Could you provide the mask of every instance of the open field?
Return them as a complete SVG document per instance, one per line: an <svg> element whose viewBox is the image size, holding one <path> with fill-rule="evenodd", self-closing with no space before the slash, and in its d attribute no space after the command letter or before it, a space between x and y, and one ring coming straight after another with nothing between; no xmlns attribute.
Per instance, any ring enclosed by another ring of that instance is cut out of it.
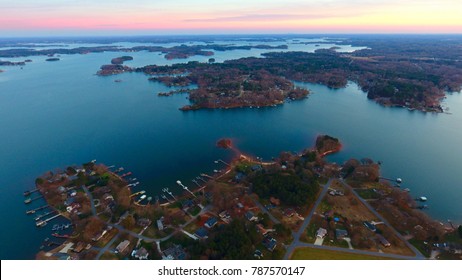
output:
<svg viewBox="0 0 462 280"><path fill-rule="evenodd" d="M296 248L290 259L293 260L391 260L391 258L382 257L351 253L341 252L322 249L315 248L311 248L305 247L307 248Z"/></svg>

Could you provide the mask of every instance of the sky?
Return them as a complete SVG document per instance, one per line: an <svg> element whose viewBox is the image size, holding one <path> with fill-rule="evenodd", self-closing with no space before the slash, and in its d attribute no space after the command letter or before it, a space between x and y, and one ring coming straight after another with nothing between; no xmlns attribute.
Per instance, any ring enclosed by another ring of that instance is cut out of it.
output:
<svg viewBox="0 0 462 280"><path fill-rule="evenodd" d="M0 36L99 35L144 35L167 34L238 34L315 33L462 33L462 0L213 0L58 0L0 0Z"/></svg>

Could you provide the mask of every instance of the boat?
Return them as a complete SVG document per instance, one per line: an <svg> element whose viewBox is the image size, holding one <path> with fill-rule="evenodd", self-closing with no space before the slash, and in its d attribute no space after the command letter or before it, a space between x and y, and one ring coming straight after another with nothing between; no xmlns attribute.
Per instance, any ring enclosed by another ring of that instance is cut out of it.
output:
<svg viewBox="0 0 462 280"><path fill-rule="evenodd" d="M427 198L424 196L420 197L419 200L423 202L427 201Z"/></svg>
<svg viewBox="0 0 462 280"><path fill-rule="evenodd" d="M26 198L28 199L24 200L24 203L27 204L31 203L32 201L32 199L30 198Z"/></svg>
<svg viewBox="0 0 462 280"><path fill-rule="evenodd" d="M37 221L36 224L37 227L42 227L46 225L48 223L46 221L40 220L41 221Z"/></svg>
<svg viewBox="0 0 462 280"><path fill-rule="evenodd" d="M35 212L35 210L30 210L26 211L26 214L34 214Z"/></svg>
<svg viewBox="0 0 462 280"><path fill-rule="evenodd" d="M53 233L52 236L58 238L70 238L70 236L66 234L62 235L61 235L57 233Z"/></svg>
<svg viewBox="0 0 462 280"><path fill-rule="evenodd" d="M397 178L396 181L396 182L400 184L401 182L402 184L402 179L401 178Z"/></svg>
<svg viewBox="0 0 462 280"><path fill-rule="evenodd" d="M409 188L405 188L404 191L406 192L410 192L410 189Z"/></svg>

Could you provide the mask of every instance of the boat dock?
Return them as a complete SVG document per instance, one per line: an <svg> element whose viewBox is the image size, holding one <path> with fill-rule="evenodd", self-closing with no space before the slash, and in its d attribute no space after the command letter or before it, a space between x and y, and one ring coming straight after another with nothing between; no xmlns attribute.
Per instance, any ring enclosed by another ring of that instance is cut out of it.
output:
<svg viewBox="0 0 462 280"><path fill-rule="evenodd" d="M46 205L33 209L26 211L26 214L34 214L35 212L46 208L50 206L47 205Z"/></svg>
<svg viewBox="0 0 462 280"><path fill-rule="evenodd" d="M207 174L203 173L199 174L203 177L211 179L215 179L213 177Z"/></svg>
<svg viewBox="0 0 462 280"><path fill-rule="evenodd" d="M24 196L28 196L33 193L38 191L38 188L32 190L28 190L24 191Z"/></svg>
<svg viewBox="0 0 462 280"><path fill-rule="evenodd" d="M25 204L28 204L36 200L43 198L43 196L37 196L39 197L32 198L28 198L25 200L24 201Z"/></svg>
<svg viewBox="0 0 462 280"><path fill-rule="evenodd" d="M55 213L55 211L51 211L47 212L41 215L38 215L36 218L35 216L35 221L38 221L43 218L50 215Z"/></svg>
<svg viewBox="0 0 462 280"><path fill-rule="evenodd" d="M50 221L60 216L61 214L59 214L59 213L51 217L46 219L47 220L40 220L36 222L36 226L38 227L42 227L44 226Z"/></svg>

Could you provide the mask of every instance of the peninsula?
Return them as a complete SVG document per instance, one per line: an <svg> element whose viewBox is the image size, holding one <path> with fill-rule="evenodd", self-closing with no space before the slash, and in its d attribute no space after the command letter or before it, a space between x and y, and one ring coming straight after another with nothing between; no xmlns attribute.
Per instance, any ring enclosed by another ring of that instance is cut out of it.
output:
<svg viewBox="0 0 462 280"><path fill-rule="evenodd" d="M297 154L285 152L269 163L243 154L225 137L216 144L236 151L236 158L228 163L220 159L216 162L223 164L223 169L216 171L215 175L201 174L193 180L195 187L189 187L177 180L177 188L183 192L173 194L168 188L163 188L161 197L148 194L138 186L138 182L131 172L90 162L80 167L69 167L62 171L44 174L36 180L37 191L43 195L53 213L68 218L71 226L68 233L61 233L68 225L53 225L55 232L45 243L37 258L44 259L268 259L344 258L359 259L420 259L432 257L460 259L462 255L462 238L454 225L443 225L423 214L409 192L402 190L380 176L380 165L369 159L350 159L342 165L325 161L325 154L341 151L340 140L327 135L319 135L314 147ZM36 226L47 226L46 220L39 220ZM24 195L31 196L33 191L26 191Z"/></svg>
<svg viewBox="0 0 462 280"><path fill-rule="evenodd" d="M170 66L151 65L132 69L100 71L99 75L116 74L126 71L142 72L152 76L149 80L163 83L168 86L187 86L193 84L197 85L197 89L188 90L191 104L182 108L182 110L193 110L203 108L226 108L276 105L283 103L284 99L301 99L309 93L305 90L294 88L292 81L319 83L335 89L345 87L349 81L354 81L367 93L367 97L385 106L405 107L411 110L417 110L425 112L444 112L441 104L446 92L457 92L461 90L462 80L462 52L460 40L447 41L443 39L439 40L391 38L387 41L380 41L380 46L374 38L361 37L342 40L337 44L365 45L371 47L349 53L338 52L337 48L319 49L314 53L302 52L272 52L263 54L263 58L251 57L225 61L224 63L202 63L194 62L174 64ZM185 91L181 90L160 94L167 95Z"/></svg>

